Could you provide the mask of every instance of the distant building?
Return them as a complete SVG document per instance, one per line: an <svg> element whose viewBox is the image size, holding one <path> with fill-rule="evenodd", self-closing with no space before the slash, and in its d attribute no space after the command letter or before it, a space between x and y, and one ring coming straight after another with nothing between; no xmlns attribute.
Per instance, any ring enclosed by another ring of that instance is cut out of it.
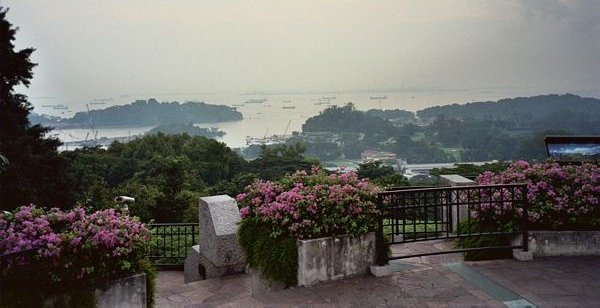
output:
<svg viewBox="0 0 600 308"><path fill-rule="evenodd" d="M361 154L362 163L373 162L381 162L382 165L386 166L390 166L397 170L402 171L406 162L406 161L397 158L397 156L395 153L378 151L376 150L364 150Z"/></svg>
<svg viewBox="0 0 600 308"><path fill-rule="evenodd" d="M391 160L395 160L396 159L396 155L395 153L387 152L383 152L375 150L366 150L361 153L361 157L364 162L375 161Z"/></svg>
<svg viewBox="0 0 600 308"><path fill-rule="evenodd" d="M338 146L342 146L341 138L339 134L327 132L304 132L300 135L304 142L311 143L327 143L334 144Z"/></svg>

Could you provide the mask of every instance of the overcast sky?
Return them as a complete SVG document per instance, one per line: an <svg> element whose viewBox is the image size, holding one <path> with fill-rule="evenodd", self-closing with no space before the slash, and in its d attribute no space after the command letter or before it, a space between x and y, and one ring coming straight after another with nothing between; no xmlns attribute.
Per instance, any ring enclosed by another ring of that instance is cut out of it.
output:
<svg viewBox="0 0 600 308"><path fill-rule="evenodd" d="M70 101L126 95L147 97L159 93L186 93L300 90L346 90L387 87L487 88L509 88L545 93L577 92L600 89L600 1L541 0L537 1L402 1L398 0L382 1L148 1L44 1L0 0L0 5L10 7L9 20L21 29L17 34L17 47L36 47L33 60L39 63L31 87L24 92L32 97L54 97Z"/></svg>

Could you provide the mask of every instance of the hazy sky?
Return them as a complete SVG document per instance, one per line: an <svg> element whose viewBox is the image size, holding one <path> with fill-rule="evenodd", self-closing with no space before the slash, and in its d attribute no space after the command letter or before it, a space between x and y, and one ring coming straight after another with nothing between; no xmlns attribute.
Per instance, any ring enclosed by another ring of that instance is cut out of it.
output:
<svg viewBox="0 0 600 308"><path fill-rule="evenodd" d="M31 88L23 91L33 97L55 97L70 102L123 95L146 97L161 93L185 93L299 90L345 90L388 87L489 88L509 88L545 93L577 92L600 89L600 1L541 0L537 1L399 1L280 1L57 1L0 0L0 5L11 8L7 18L21 29L17 34L17 47L36 47L32 60L39 62Z"/></svg>

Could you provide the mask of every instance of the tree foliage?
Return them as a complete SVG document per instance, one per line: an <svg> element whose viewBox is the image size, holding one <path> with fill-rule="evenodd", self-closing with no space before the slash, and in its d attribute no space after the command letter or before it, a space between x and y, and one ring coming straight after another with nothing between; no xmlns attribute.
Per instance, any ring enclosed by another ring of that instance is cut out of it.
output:
<svg viewBox="0 0 600 308"><path fill-rule="evenodd" d="M66 199L65 189L67 184L61 176L63 162L59 156L57 150L61 143L58 139L46 137L50 129L37 125L31 125L27 117L32 108L25 95L14 93L15 86L29 86L35 64L29 58L35 49L31 48L15 50L14 40L17 29L6 19L8 10L0 7L0 152L10 163L0 175L0 209L13 209L18 206L31 202L44 205L50 205L60 207Z"/></svg>
<svg viewBox="0 0 600 308"><path fill-rule="evenodd" d="M261 179L270 180L276 180L288 174L290 174L298 170L310 170L313 165L319 165L319 160L307 158L302 154L306 151L306 147L302 143L298 143L293 145L280 145L268 147L264 145L261 149L261 153L258 158L249 162L248 167L248 171L252 173L258 174Z"/></svg>
<svg viewBox="0 0 600 308"><path fill-rule="evenodd" d="M357 172L359 178L368 178L370 182L376 185L384 187L404 186L408 186L409 184L408 180L402 175L398 173L390 166L386 166L382 165L380 161L375 161L364 163L359 165Z"/></svg>

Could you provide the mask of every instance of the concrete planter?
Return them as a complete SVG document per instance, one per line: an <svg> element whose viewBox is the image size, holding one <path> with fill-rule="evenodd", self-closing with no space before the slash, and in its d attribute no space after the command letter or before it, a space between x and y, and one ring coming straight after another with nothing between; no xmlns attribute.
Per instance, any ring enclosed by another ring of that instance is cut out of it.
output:
<svg viewBox="0 0 600 308"><path fill-rule="evenodd" d="M348 277L367 274L371 265L375 264L376 251L375 242L375 234L372 232L356 237L342 236L334 238L330 237L297 241L298 259L298 274L297 278L299 286L310 286L318 283L342 279Z"/></svg>
<svg viewBox="0 0 600 308"><path fill-rule="evenodd" d="M563 256L583 256L600 255L600 231L529 231L529 250L536 259L540 257ZM521 243L521 238L519 235L514 241L517 245Z"/></svg>
<svg viewBox="0 0 600 308"><path fill-rule="evenodd" d="M103 289L98 288L90 291L94 293L95 302L97 308L108 307L129 307L142 308L147 306L146 303L147 296L146 291L146 275L144 273L134 275L124 278L112 281L107 288ZM43 307L59 307L65 302L69 303L71 301L68 297L62 296L61 298L55 297L47 299Z"/></svg>

